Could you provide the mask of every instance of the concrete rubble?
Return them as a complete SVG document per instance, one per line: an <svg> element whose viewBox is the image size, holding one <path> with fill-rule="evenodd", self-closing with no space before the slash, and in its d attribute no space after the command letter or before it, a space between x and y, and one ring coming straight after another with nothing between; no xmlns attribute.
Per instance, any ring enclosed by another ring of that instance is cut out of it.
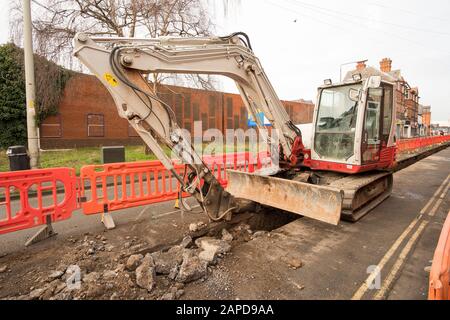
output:
<svg viewBox="0 0 450 320"><path fill-rule="evenodd" d="M231 246L229 242L209 237L203 237L195 240L196 246L203 250L199 254L199 258L204 261L210 264L215 264L217 259L218 255L227 253L231 250Z"/></svg>
<svg viewBox="0 0 450 320"><path fill-rule="evenodd" d="M225 229L222 229L222 240L230 242L233 240L233 236Z"/></svg>
<svg viewBox="0 0 450 320"><path fill-rule="evenodd" d="M268 235L270 233L267 231L255 231L257 232L253 233L252 238L253 236L253 239L264 236Z"/></svg>
<svg viewBox="0 0 450 320"><path fill-rule="evenodd" d="M179 299L184 293L186 283L198 281L205 281L214 271L215 266L230 252L235 241L249 241L252 236L250 227L245 224L241 224L229 231L225 229L218 231L217 237L205 236L194 239L189 235L185 236L178 244L162 250L151 252L145 252L146 244L136 238L127 237L121 246L112 246L104 235L95 235L87 234L80 240L72 238L67 240L73 245L73 250L60 260L59 264L45 274L40 275L34 280L35 286L30 288L29 292L7 299L38 299L42 300L89 299L151 299L172 300ZM75 278L69 267L74 265L82 272ZM207 226L203 223L195 223L195 232ZM8 271L8 266L0 266L0 273ZM79 280L79 286L71 287L67 284L76 284L74 280Z"/></svg>
<svg viewBox="0 0 450 320"><path fill-rule="evenodd" d="M128 259L125 266L128 271L134 271L139 266L142 259L143 259L143 255L141 254L132 254Z"/></svg>
<svg viewBox="0 0 450 320"><path fill-rule="evenodd" d="M181 265L177 276L175 280L179 282L185 283L197 280L205 276L207 272L207 262L200 259L198 255L195 254L195 251L189 249L185 249L183 253L183 261Z"/></svg>
<svg viewBox="0 0 450 320"><path fill-rule="evenodd" d="M55 271L50 274L48 278L49 278L49 281L53 281L53 280L61 278L64 274L66 272L62 271L58 271L60 270L56 271Z"/></svg>
<svg viewBox="0 0 450 320"><path fill-rule="evenodd" d="M295 270L300 268L303 266L303 262L302 261L299 257L289 256L283 256L282 258L281 256L281 261L283 261L285 263L290 267Z"/></svg>
<svg viewBox="0 0 450 320"><path fill-rule="evenodd" d="M189 226L190 233L191 232L196 232L206 228L207 226L207 224L201 221L197 223L191 223Z"/></svg>
<svg viewBox="0 0 450 320"><path fill-rule="evenodd" d="M158 251L152 254L152 258L154 259L156 273L166 275L170 274L171 270L175 268L181 264L183 260L183 247L174 246L169 251L165 252Z"/></svg>
<svg viewBox="0 0 450 320"><path fill-rule="evenodd" d="M155 265L152 256L148 253L143 259L139 267L136 268L136 282L138 286L150 292L152 291L156 283L156 276Z"/></svg>

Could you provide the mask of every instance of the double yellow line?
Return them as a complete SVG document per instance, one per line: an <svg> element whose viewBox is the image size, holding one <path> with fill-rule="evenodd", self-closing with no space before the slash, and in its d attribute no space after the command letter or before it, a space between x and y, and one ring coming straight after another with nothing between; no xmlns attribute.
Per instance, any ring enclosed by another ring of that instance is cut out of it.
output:
<svg viewBox="0 0 450 320"><path fill-rule="evenodd" d="M370 274L366 280L353 295L352 300L360 300L369 289L369 286L381 272L387 263L417 224L419 224L418 228L411 236L400 253L398 258L383 281L381 286L373 298L377 300L383 299L400 271L409 253L417 240L429 222L428 220L423 220L422 218L435 201L437 201L428 213L429 216L434 216L437 210L445 198L445 196L449 188L450 175L449 174L427 203L422 209L419 216L413 220L410 224L396 240L377 265L378 267Z"/></svg>

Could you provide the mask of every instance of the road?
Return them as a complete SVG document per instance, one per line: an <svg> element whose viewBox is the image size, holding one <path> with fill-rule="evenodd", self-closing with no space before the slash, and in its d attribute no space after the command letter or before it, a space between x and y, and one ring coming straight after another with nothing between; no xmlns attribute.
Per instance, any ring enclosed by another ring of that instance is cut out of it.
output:
<svg viewBox="0 0 450 320"><path fill-rule="evenodd" d="M393 195L357 223L341 222L339 226L332 226L306 218L299 219L271 232L270 236L255 239L235 248L231 257L225 260L226 280L222 280L222 290L216 291L209 298L253 299L426 299L428 286L428 273L423 269L430 265L442 226L450 207L450 203L447 195L450 179L450 150L448 148L395 174ZM213 285L207 281L186 289L186 299L202 298ZM367 288L366 281L376 266L380 267L380 277L373 277L373 289ZM295 270L289 267L285 261L292 258L302 259L303 267Z"/></svg>

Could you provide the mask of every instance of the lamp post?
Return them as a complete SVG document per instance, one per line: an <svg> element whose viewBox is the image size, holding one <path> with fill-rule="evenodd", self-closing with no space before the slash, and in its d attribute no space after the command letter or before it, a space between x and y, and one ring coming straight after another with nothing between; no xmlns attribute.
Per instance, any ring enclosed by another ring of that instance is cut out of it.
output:
<svg viewBox="0 0 450 320"><path fill-rule="evenodd" d="M38 129L36 123L35 94L35 84L34 63L33 56L32 33L31 10L31 0L23 0L24 44L23 42L24 50L25 80L26 82L26 104L27 126L28 148L30 155L30 162L31 168L35 169L39 167L39 144Z"/></svg>

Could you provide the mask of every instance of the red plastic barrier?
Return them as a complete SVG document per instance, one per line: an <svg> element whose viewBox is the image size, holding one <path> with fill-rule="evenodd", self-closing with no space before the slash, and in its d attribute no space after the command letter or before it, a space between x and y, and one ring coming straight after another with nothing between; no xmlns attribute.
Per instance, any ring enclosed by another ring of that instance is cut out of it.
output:
<svg viewBox="0 0 450 320"><path fill-rule="evenodd" d="M434 254L429 280L429 289L428 300L450 300L450 212L449 212L441 233L437 247Z"/></svg>
<svg viewBox="0 0 450 320"><path fill-rule="evenodd" d="M70 168L53 168L49 169L30 170L0 173L0 234L11 232L36 226L46 224L47 216L50 216L52 222L60 221L71 217L72 212L78 208L78 190L77 186L78 182L74 169ZM13 201L16 196L21 200ZM37 197L29 197L35 193Z"/></svg>
<svg viewBox="0 0 450 320"><path fill-rule="evenodd" d="M85 214L93 214L149 204L159 202L176 199L180 185L173 176L171 172L165 169L160 161L140 161L142 162L119 163L100 165L92 165L81 167L80 176L82 186L81 194L88 199L81 206ZM175 170L179 175L183 175L184 165L179 164L175 166ZM87 190L88 185L91 190Z"/></svg>
<svg viewBox="0 0 450 320"><path fill-rule="evenodd" d="M437 145L448 142L450 142L450 134L445 136L434 136L417 138L403 139L397 141L398 153L407 152L411 152L419 150L430 146Z"/></svg>
<svg viewBox="0 0 450 320"><path fill-rule="evenodd" d="M219 155L211 156L203 156L203 160L210 169L214 174L223 187L227 186L227 182L226 170L229 169L240 171L249 172L253 172L257 169L260 169L267 166L271 164L271 159L268 152L261 152L255 155L249 152L242 152L240 153L231 153Z"/></svg>
<svg viewBox="0 0 450 320"><path fill-rule="evenodd" d="M176 199L180 188L180 183L174 178L172 173L163 166L160 161L144 161L138 162L85 166L81 168L80 177L82 184L82 195L87 199L81 206L85 214L93 214L139 206ZM205 156L203 159L217 178L221 185L226 186L227 182L225 170L230 169L252 172L268 163L268 153L262 153L255 157L250 153L246 153L227 154L215 156ZM183 174L184 164L174 164L175 170L181 177ZM184 197L190 194L183 194Z"/></svg>

